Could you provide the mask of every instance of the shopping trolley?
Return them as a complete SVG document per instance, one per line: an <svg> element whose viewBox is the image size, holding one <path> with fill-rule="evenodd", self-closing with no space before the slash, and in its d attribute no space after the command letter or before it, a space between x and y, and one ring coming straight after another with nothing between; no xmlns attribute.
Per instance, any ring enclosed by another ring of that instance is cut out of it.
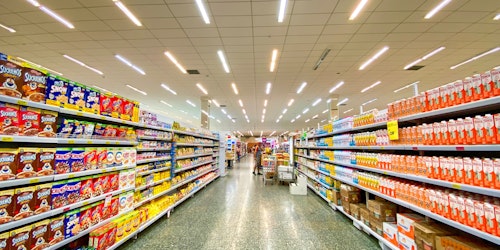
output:
<svg viewBox="0 0 500 250"><path fill-rule="evenodd" d="M273 183L276 179L277 174L276 173L276 157L274 156L263 155L261 160L263 172L263 180L265 185L268 181L269 182Z"/></svg>

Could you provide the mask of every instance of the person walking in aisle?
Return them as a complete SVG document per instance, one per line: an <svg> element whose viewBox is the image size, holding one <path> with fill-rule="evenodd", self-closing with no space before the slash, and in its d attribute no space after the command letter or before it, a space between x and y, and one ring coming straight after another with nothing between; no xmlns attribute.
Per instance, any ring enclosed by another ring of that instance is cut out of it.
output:
<svg viewBox="0 0 500 250"><path fill-rule="evenodd" d="M256 169L258 175L262 175L262 173L260 173L261 164L261 160L262 150L260 146L258 145L256 145L254 151L254 155L255 163L253 171L253 174L256 175Z"/></svg>

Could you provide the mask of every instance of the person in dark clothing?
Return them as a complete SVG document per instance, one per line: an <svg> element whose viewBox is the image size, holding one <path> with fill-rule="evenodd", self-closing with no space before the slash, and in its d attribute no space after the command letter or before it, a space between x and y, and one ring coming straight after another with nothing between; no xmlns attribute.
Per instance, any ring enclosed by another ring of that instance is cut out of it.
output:
<svg viewBox="0 0 500 250"><path fill-rule="evenodd" d="M255 163L254 167L253 172L254 175L259 174L257 175L262 175L262 173L260 173L261 164L261 160L262 150L260 146L256 145L254 155L255 153ZM256 172L257 169L257 174Z"/></svg>

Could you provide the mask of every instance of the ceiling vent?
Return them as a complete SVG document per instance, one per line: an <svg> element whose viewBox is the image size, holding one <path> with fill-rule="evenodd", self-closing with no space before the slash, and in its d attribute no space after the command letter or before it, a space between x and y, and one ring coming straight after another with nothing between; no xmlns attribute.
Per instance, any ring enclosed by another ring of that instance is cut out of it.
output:
<svg viewBox="0 0 500 250"><path fill-rule="evenodd" d="M222 104L218 106L221 108L224 108L228 106L226 105Z"/></svg>
<svg viewBox="0 0 500 250"><path fill-rule="evenodd" d="M328 54L331 50L332 49L326 48L323 52L322 54L314 66L313 65L313 70L317 70L322 62L323 62Z"/></svg>
<svg viewBox="0 0 500 250"><path fill-rule="evenodd" d="M415 65L411 67L405 70L407 70L414 71L419 70L424 67L426 66L420 65Z"/></svg>
<svg viewBox="0 0 500 250"><path fill-rule="evenodd" d="M188 74L192 75L195 74L199 74L201 73L197 70L186 70Z"/></svg>

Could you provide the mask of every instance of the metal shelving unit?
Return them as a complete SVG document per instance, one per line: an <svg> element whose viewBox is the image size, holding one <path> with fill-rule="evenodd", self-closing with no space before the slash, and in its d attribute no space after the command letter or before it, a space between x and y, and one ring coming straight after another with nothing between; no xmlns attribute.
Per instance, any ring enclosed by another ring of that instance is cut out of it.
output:
<svg viewBox="0 0 500 250"><path fill-rule="evenodd" d="M144 159L136 161L136 164L141 164L153 162L162 161L166 161L171 160L171 157L160 157L162 158L158 158Z"/></svg>
<svg viewBox="0 0 500 250"><path fill-rule="evenodd" d="M318 180L313 176L310 175L299 169L296 170L298 171L314 181L318 183L327 189L332 190L333 190L333 187L329 186L328 185L324 183L319 180Z"/></svg>
<svg viewBox="0 0 500 250"><path fill-rule="evenodd" d="M215 162L212 160L210 161L208 161L196 164L192 166L187 167L179 169L175 169L174 172L175 173L176 173L188 170L194 168L204 165L205 165Z"/></svg>
<svg viewBox="0 0 500 250"><path fill-rule="evenodd" d="M176 160L177 160L192 158L205 156L209 156L213 154L214 153L205 153L203 154L197 154L182 156L176 156Z"/></svg>

